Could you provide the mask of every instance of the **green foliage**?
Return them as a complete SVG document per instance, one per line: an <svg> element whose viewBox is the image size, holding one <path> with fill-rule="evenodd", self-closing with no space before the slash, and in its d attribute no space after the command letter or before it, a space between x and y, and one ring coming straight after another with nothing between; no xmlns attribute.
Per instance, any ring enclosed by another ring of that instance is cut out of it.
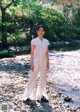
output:
<svg viewBox="0 0 80 112"><path fill-rule="evenodd" d="M68 30L67 30L69 35L69 39L80 39L80 35L79 37L80 33L80 4L75 4L77 5L65 5L64 8L64 12L65 16L67 19L69 26Z"/></svg>
<svg viewBox="0 0 80 112"><path fill-rule="evenodd" d="M6 13L6 19L5 23L1 23L0 21L0 29L1 29L2 24L6 26L7 36L9 41L17 43L25 43L25 40L22 35L19 35L20 32L25 32L29 35L25 35L26 41L31 40L32 35L34 35L35 38L36 36L36 34L35 27L41 24L45 25L47 30L45 36L47 38L51 41L70 41L74 39L80 39L80 5L80 0L78 4L74 5L64 5L62 9L62 10L57 7L59 6L55 6L52 4L57 3L58 2L54 0L54 3L53 2L53 0L50 0L50 2L49 4L49 0L48 0L43 4L39 1L41 0L14 0L14 1L11 6L7 8ZM3 0L3 2L2 2L4 7L9 3L12 1L10 0ZM0 19L1 21L1 17ZM28 36L28 40L27 38Z"/></svg>
<svg viewBox="0 0 80 112"><path fill-rule="evenodd" d="M45 35L47 39L48 37L51 41L56 40L54 41L60 40L61 35L62 37L63 31L63 27L66 22L66 19L62 11L60 11L56 8L53 6L52 6L49 4L43 6L39 4L35 6L34 9L34 17L35 19L34 23L35 21L35 26L39 25L40 24L44 24L46 26L47 30L46 35Z"/></svg>

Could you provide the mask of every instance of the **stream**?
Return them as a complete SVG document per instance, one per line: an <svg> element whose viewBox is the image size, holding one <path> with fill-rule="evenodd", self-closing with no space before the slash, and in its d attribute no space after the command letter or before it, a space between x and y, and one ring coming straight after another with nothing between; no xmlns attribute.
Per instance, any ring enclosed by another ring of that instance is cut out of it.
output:
<svg viewBox="0 0 80 112"><path fill-rule="evenodd" d="M36 103L31 102L27 104L24 104L20 99L25 87L28 80L28 75L30 67L30 52L29 54L17 55L15 57L11 57L5 58L0 59L0 105L1 105L6 102L9 107L9 112L80 112L80 44L77 49L77 46L69 47L68 46L64 49L59 47L57 48L49 49L49 56L50 68L47 74L47 91L50 97L49 103L41 103L41 105ZM65 98L67 97L71 98L71 101L65 101L64 98Z"/></svg>
<svg viewBox="0 0 80 112"><path fill-rule="evenodd" d="M48 76L49 76L49 81L51 81L55 82L59 91L60 92L67 96L70 96L68 97L72 98L73 102L71 103L70 104L74 106L80 106L80 50L73 51L59 52L51 50L49 54L50 54L50 72Z"/></svg>

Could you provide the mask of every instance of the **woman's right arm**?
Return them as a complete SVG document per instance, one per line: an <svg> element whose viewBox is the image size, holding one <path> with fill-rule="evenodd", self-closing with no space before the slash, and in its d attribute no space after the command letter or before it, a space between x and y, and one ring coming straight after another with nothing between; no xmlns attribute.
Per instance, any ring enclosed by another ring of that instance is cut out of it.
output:
<svg viewBox="0 0 80 112"><path fill-rule="evenodd" d="M33 72L34 70L34 66L33 61L34 53L35 45L31 45L31 68L30 68Z"/></svg>

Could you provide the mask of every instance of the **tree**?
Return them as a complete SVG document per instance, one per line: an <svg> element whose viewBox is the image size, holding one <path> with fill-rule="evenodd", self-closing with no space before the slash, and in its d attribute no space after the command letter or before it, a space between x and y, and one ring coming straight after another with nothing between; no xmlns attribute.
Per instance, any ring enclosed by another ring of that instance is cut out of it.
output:
<svg viewBox="0 0 80 112"><path fill-rule="evenodd" d="M14 1L15 0L13 0L5 6L4 5L3 0L0 0L0 6L2 17L2 27L1 25L2 35L1 39L2 41L2 45L3 47L7 47L7 37L6 32L5 19L5 15L7 8L9 8L12 4Z"/></svg>

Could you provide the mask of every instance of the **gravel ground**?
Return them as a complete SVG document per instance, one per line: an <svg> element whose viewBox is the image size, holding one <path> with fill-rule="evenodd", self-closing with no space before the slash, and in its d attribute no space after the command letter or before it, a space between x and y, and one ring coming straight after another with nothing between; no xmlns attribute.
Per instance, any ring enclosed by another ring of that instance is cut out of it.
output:
<svg viewBox="0 0 80 112"><path fill-rule="evenodd" d="M67 52L59 52L51 50L50 52L49 50L50 60L50 69L47 75L47 92L49 96L49 103L44 103L46 102L39 103L35 101L30 101L26 103L23 103L23 101L21 101L21 97L26 86L27 82L29 78L29 74L28 76L30 65L30 55L25 55L17 56L13 58L8 58L0 59L0 110L6 110L6 105L8 109L8 111L8 112L80 112L80 50ZM37 78L35 89L35 91L38 83L38 79ZM3 111L3 112L7 112L7 111Z"/></svg>

